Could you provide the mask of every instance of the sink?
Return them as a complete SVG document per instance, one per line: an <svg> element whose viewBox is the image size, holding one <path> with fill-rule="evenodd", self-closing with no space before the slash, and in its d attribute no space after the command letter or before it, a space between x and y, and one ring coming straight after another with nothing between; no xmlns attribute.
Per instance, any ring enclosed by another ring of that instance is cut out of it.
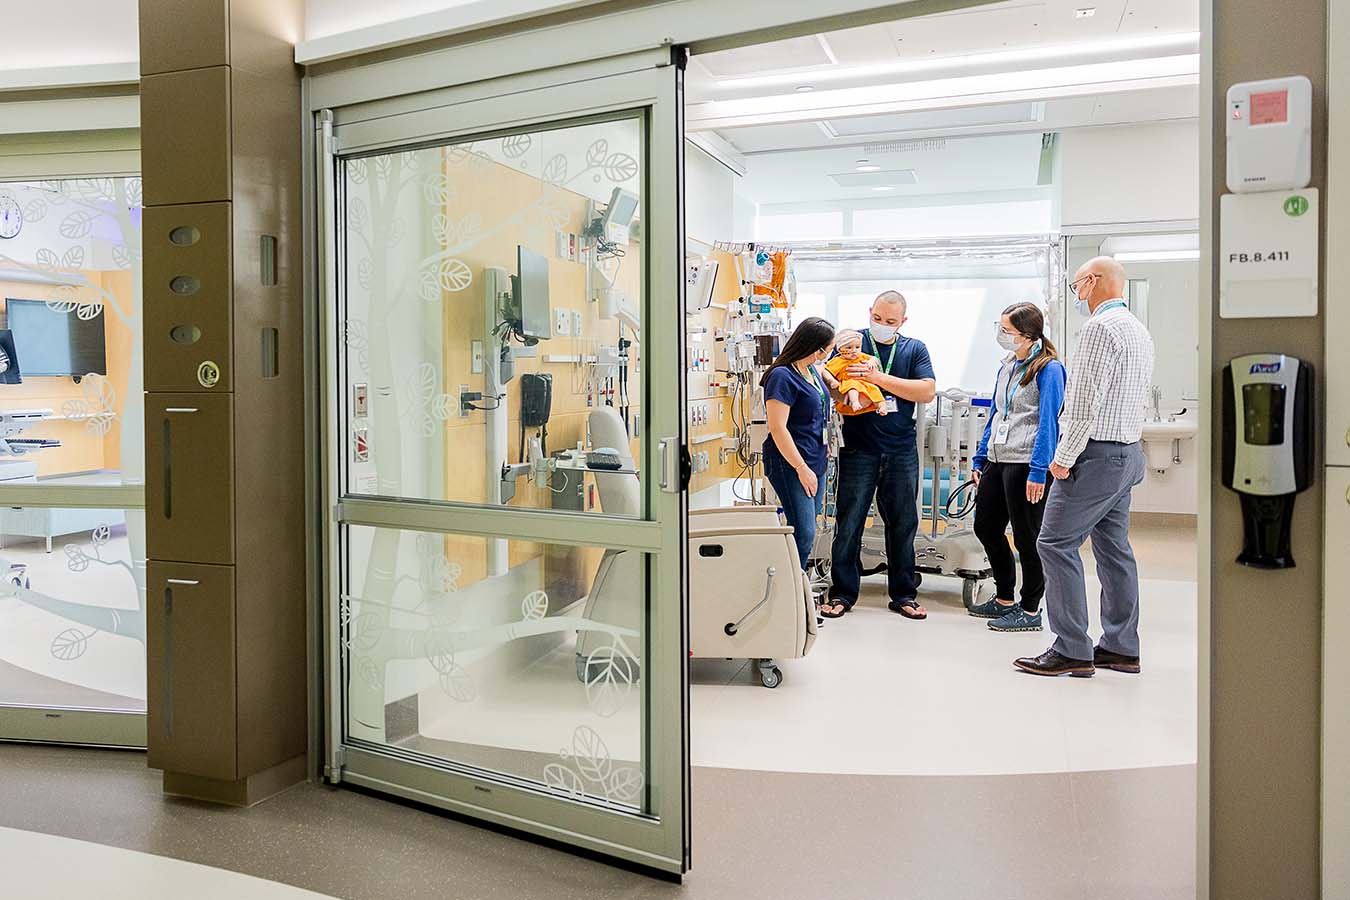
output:
<svg viewBox="0 0 1350 900"><path fill-rule="evenodd" d="M1158 472L1164 472L1174 465L1177 453L1174 449L1174 442L1194 438L1198 430L1198 422L1192 418L1167 421L1146 421L1143 425L1142 439L1148 467Z"/></svg>

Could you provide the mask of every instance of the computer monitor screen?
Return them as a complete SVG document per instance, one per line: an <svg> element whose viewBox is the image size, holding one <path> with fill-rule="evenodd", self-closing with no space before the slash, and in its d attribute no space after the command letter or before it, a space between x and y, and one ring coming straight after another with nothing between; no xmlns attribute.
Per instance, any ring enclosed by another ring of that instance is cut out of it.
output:
<svg viewBox="0 0 1350 900"><path fill-rule="evenodd" d="M637 194L615 187L604 217L606 226L616 226L622 229L629 229L636 214L640 199Z"/></svg>
<svg viewBox="0 0 1350 900"><path fill-rule="evenodd" d="M518 247L518 273L514 287L516 293L515 304L520 316L520 333L526 338L549 339L552 333L551 321L552 315L549 296L549 264L547 258L523 247Z"/></svg>
<svg viewBox="0 0 1350 900"><path fill-rule="evenodd" d="M83 376L89 374L107 375L104 323L102 314L84 320L75 310L67 311L52 307L42 300L6 299L6 326L12 333L14 345L22 361L23 376Z"/></svg>

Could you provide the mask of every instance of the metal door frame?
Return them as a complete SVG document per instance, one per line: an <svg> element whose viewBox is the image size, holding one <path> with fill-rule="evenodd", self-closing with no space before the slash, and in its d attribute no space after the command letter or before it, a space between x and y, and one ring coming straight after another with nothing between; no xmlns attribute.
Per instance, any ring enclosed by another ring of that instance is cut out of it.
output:
<svg viewBox="0 0 1350 900"><path fill-rule="evenodd" d="M314 125L317 306L313 323L317 470L312 473L321 521L316 578L322 598L322 767L328 780L360 785L678 875L688 870L689 781L685 531L686 493L681 465L685 446L683 355L683 52L667 49L471 84L315 113ZM345 453L342 383L339 376L339 163L344 157L522 129L611 118L628 113L644 120L643 250L645 254L642 407L647 437L641 449L644 517L639 520L504 508L345 496L340 483L339 453ZM345 743L338 605L343 525L391 527L623 549L649 554L643 755L647 770L645 814L625 813L559 797L537 786L451 765L432 767L374 748Z"/></svg>

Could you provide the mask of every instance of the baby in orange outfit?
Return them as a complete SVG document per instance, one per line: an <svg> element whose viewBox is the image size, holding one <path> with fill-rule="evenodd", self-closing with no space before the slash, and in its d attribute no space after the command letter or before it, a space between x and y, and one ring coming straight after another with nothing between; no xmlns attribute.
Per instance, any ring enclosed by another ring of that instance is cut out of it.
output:
<svg viewBox="0 0 1350 900"><path fill-rule="evenodd" d="M886 408L882 392L875 384L846 376L847 368L874 358L862 352L862 334L856 331L844 330L836 334L836 346L837 355L826 363L825 368L831 387L845 397L845 402L836 404L836 408L842 415L855 415L873 412L886 415Z"/></svg>

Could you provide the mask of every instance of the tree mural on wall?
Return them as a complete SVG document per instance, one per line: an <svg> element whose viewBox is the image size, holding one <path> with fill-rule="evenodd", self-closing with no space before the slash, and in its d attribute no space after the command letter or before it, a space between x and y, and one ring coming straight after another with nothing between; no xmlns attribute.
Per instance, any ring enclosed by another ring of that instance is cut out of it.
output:
<svg viewBox="0 0 1350 900"><path fill-rule="evenodd" d="M142 297L141 226L142 187L140 178L90 178L45 181L24 186L23 219L29 224L59 219L55 232L66 243L38 248L32 260L15 258L0 250L0 262L14 269L58 282L48 309L90 321L112 313L131 334L125 401L119 413L115 387L107 377L91 373L82 378L82 397L65 402L60 412L64 417L82 422L87 433L101 440L118 426L122 484L144 484L142 339L141 310ZM125 573L135 587L138 607L130 611L54 597L30 586L25 576L11 577L0 586L1 591L80 626L65 629L52 639L51 652L59 660L73 660L82 656L91 638L100 633L132 638L144 644L146 625L145 569L146 541L143 511L133 508L125 512L131 562L104 558L111 538L111 526L103 525L90 532L83 542L64 545L68 569L73 573L101 573L112 567ZM84 272L92 267L92 252L85 249L92 236L107 233L113 268L130 273L131 309L123 309L115 293L99 282L85 282ZM95 297L80 296L81 286Z"/></svg>
<svg viewBox="0 0 1350 900"><path fill-rule="evenodd" d="M535 136L524 133L490 141L350 160L343 165L347 203L340 226L347 233L346 285L349 311L343 330L349 380L370 379L369 442L379 495L405 497L404 449L412 442L442 439L446 421L458 415L459 399L445 391L446 374L439 365L408 357L408 335L394 328L395 316L413 302L443 304L451 317L484 302L472 268L463 258L489 238L522 233L543 241L568 225L569 191L582 181L621 183L636 179L639 165L631 154L611 151L605 140L592 141L580 162L558 152L542 162L538 197L524 207L505 211L499 221L483 222L483 211L460 202L457 188L501 165L528 170ZM342 639L347 654L349 727L351 736L384 743L385 672L395 660L426 660L437 675L441 689L455 701L472 701L479 689L462 663L467 654L531 636L589 630L607 635L588 661L586 693L596 714L613 716L638 682L633 653L625 639L637 640L637 632L577 616L548 616L548 595L536 589L522 598L517 619L489 626L461 625L455 597L462 568L446 557L440 537L421 533L416 540L417 574L399 574L401 531L374 528L363 582L341 598ZM564 761L588 760L584 765L552 764L540 778L556 791L628 803L639 794L641 770L611 763L604 742L585 734L561 755ZM399 213L410 199L424 204L419 217L428 226L435 245L408 260L409 227Z"/></svg>

